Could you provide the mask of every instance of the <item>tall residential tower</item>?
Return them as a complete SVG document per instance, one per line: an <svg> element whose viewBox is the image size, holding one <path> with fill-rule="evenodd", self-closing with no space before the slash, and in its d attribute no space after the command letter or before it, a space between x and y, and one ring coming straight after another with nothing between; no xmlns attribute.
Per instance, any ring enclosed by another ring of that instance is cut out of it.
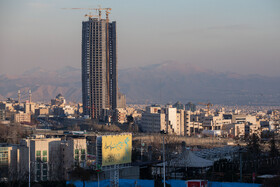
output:
<svg viewBox="0 0 280 187"><path fill-rule="evenodd" d="M94 18L91 16L89 16L89 20L82 23L82 87L83 107L84 115L88 115L91 119L99 119L102 109L115 109L117 106L117 92L118 88L117 77L117 65L116 22L110 22L108 16L110 9L106 9L106 19L101 19L101 9L97 9L99 10L99 14L98 18Z"/></svg>

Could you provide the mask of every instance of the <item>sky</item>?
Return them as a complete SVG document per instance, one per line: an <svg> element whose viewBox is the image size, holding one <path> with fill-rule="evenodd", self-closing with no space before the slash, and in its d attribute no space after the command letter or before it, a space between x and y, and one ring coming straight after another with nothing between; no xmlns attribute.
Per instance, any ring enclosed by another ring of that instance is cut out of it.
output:
<svg viewBox="0 0 280 187"><path fill-rule="evenodd" d="M280 76L280 0L274 0L150 0L45 0L0 0L0 74L18 74L35 67L40 67L52 70L66 66L81 67L81 31L82 21L88 20L83 16L91 11L94 15L96 11L84 10L67 10L61 8L81 7L86 8L108 7L112 8L110 19L117 21L118 57L118 65L120 69L170 62L186 63L220 72L234 72L242 74L258 74L268 76Z"/></svg>

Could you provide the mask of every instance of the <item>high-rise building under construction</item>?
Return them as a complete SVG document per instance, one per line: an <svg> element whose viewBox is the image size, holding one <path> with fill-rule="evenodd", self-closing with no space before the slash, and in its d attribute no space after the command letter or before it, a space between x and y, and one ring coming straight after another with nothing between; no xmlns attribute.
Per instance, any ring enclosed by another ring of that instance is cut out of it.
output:
<svg viewBox="0 0 280 187"><path fill-rule="evenodd" d="M87 115L91 118L95 119L99 119L103 109L115 109L117 106L117 92L118 88L117 75L117 55L116 22L110 22L108 16L110 9L106 9L106 19L101 19L101 9L99 9L99 16L96 18L89 16L89 20L82 23L82 87L83 109L84 115Z"/></svg>

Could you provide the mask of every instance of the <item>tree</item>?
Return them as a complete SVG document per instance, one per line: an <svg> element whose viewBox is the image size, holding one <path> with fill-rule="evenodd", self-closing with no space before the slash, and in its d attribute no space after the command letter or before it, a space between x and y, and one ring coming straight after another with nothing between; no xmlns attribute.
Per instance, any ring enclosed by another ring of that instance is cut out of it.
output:
<svg viewBox="0 0 280 187"><path fill-rule="evenodd" d="M81 180L83 183L83 187L85 187L85 181L86 181L90 180L91 174L91 172L90 171L83 168L79 166L77 166L74 168L75 169L71 171L70 174L71 179L77 180Z"/></svg>
<svg viewBox="0 0 280 187"><path fill-rule="evenodd" d="M128 115L130 116L127 116L127 123L129 124L134 122L134 117L133 119L132 115Z"/></svg>
<svg viewBox="0 0 280 187"><path fill-rule="evenodd" d="M272 137L269 143L270 143L270 153L269 153L271 157L275 157L279 155L279 152L276 146L275 141L275 137L273 132Z"/></svg>
<svg viewBox="0 0 280 187"><path fill-rule="evenodd" d="M258 136L254 133L251 137L250 135L247 145L247 153L251 156L256 157L260 156L261 152L260 145L260 141Z"/></svg>

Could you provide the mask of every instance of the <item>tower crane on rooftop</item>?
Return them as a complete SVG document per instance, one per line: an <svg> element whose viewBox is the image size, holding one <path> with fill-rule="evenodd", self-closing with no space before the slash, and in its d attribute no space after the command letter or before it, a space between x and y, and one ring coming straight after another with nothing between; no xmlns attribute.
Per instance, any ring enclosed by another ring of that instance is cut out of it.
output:
<svg viewBox="0 0 280 187"><path fill-rule="evenodd" d="M208 106L207 107L207 112L209 116L209 114L211 105L212 107L213 105L213 104L209 102L208 103L204 103L200 102L197 104L202 105Z"/></svg>
<svg viewBox="0 0 280 187"><path fill-rule="evenodd" d="M79 10L94 10L98 11L98 18L101 19L102 11L103 10L105 10L106 16L106 20L109 21L109 14L112 12L109 12L113 9L111 8L104 8L98 7L100 8L61 8L64 9ZM85 16L90 17L96 17L94 16L90 16L86 14Z"/></svg>

